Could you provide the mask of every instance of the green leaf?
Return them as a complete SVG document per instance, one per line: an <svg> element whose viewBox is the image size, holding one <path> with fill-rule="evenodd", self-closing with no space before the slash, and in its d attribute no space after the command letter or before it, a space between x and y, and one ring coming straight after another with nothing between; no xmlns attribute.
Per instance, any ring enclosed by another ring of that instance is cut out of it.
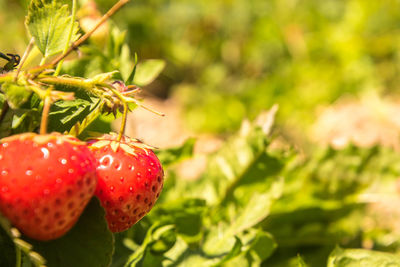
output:
<svg viewBox="0 0 400 267"><path fill-rule="evenodd" d="M247 258L251 257L252 258L252 262L256 262L260 263L262 262L271 256L275 249L276 249L277 245L274 239L271 234L268 233L259 229L255 230L248 231L250 236L254 235L251 240L247 242L248 246L245 250L247 255Z"/></svg>
<svg viewBox="0 0 400 267"><path fill-rule="evenodd" d="M308 267L308 266L300 255L298 255L297 258L298 267Z"/></svg>
<svg viewBox="0 0 400 267"><path fill-rule="evenodd" d="M254 226L259 223L268 216L273 199L274 200L280 195L279 192L282 192L283 186L283 179L277 179L272 187L270 191L263 193L258 193L254 192L248 203L245 205L244 209L238 212L239 216L230 224L230 228L234 231L242 231Z"/></svg>
<svg viewBox="0 0 400 267"><path fill-rule="evenodd" d="M0 214L0 266L15 266L15 260L16 262L15 253L15 246L12 239L11 240L10 234L11 228L7 220Z"/></svg>
<svg viewBox="0 0 400 267"><path fill-rule="evenodd" d="M75 126L79 123L79 127L75 130L78 130L78 134L82 132L84 128L88 126L100 113L100 109L102 105L100 99L92 97L89 101L81 99L77 99L70 101L59 101L55 103L51 106L51 110L49 114L49 120L48 129L49 131L68 132ZM71 132L75 135L76 131Z"/></svg>
<svg viewBox="0 0 400 267"><path fill-rule="evenodd" d="M203 248L208 255L217 255L226 252L232 245L234 240L234 236L240 235L243 231L247 230L256 225L266 218L269 214L272 201L277 197L276 193L283 190L283 179L277 179L275 183L271 188L271 190L262 194L253 192L253 195L243 209L234 208L234 214L237 216L233 216L232 220L228 224L220 222L218 227L212 227L211 230L206 239Z"/></svg>
<svg viewBox="0 0 400 267"><path fill-rule="evenodd" d="M241 250L241 253L227 262L223 265L224 267L247 266L260 266L262 262L269 258L276 249L277 245L273 238L270 234L259 229L251 229L240 236L241 240L244 244Z"/></svg>
<svg viewBox="0 0 400 267"><path fill-rule="evenodd" d="M133 81L133 83L138 85L140 86L144 86L149 84L157 78L164 68L166 64L165 61L157 59L150 59L137 64L137 69L136 67L135 75Z"/></svg>
<svg viewBox="0 0 400 267"><path fill-rule="evenodd" d="M162 164L164 168L172 164L177 163L183 160L192 156L195 142L195 138L188 138L182 145L178 147L171 148L160 150L155 151Z"/></svg>
<svg viewBox="0 0 400 267"><path fill-rule="evenodd" d="M175 225L175 229L177 233L184 240L188 243L192 243L196 242L200 240L202 236L203 220L204 215L208 209L204 200L200 199L180 199L175 201L171 201L164 204L158 204L156 207L148 216L153 223L162 222Z"/></svg>
<svg viewBox="0 0 400 267"><path fill-rule="evenodd" d="M163 262L163 266L173 267L199 266L199 267L220 266L225 266L224 264L234 258L241 253L242 245L240 239L236 238L232 247L226 254L220 255L212 257L205 255L202 251L193 248L189 248L183 240L179 239L173 248L165 254L167 256L165 261Z"/></svg>
<svg viewBox="0 0 400 267"><path fill-rule="evenodd" d="M114 245L113 234L109 231L105 217L105 213L97 198L93 198L84 211L76 225L64 236L55 240L46 242L42 242L26 239L33 245L35 250L45 257L48 267L81 267L89 267L110 266Z"/></svg>
<svg viewBox="0 0 400 267"><path fill-rule="evenodd" d="M12 110L13 117L12 124L12 128L14 133L31 132L35 130L38 126L40 122L41 114L37 109L33 108L31 109L20 109Z"/></svg>
<svg viewBox="0 0 400 267"><path fill-rule="evenodd" d="M32 93L29 89L24 86L18 85L14 83L3 83L1 88L5 95L5 99L6 99L10 107L13 109L19 108L22 105L27 101Z"/></svg>
<svg viewBox="0 0 400 267"><path fill-rule="evenodd" d="M122 77L123 81L128 81L129 78L133 68L135 67L135 65L132 60L131 55L131 53L128 45L127 44L123 44L125 45L122 45L119 59L119 70Z"/></svg>
<svg viewBox="0 0 400 267"><path fill-rule="evenodd" d="M374 251L363 249L344 249L337 247L331 254L329 257L327 267L354 267L358 266L369 267L374 267L378 266L381 267L385 267L400 266L400 257L399 255L382 252Z"/></svg>
<svg viewBox="0 0 400 267"><path fill-rule="evenodd" d="M314 187L314 194L321 199L336 199L341 200L345 198L356 194L366 188L378 177L384 172L387 166L380 166L379 158L380 148L376 146L371 148L359 148L353 145L350 145L344 149L338 150L331 148L319 151L314 154L307 167L308 175Z"/></svg>
<svg viewBox="0 0 400 267"><path fill-rule="evenodd" d="M132 84L136 73L137 64L138 58L137 59L137 54L135 53L134 62L134 64L133 68L125 82L125 84Z"/></svg>
<svg viewBox="0 0 400 267"><path fill-rule="evenodd" d="M70 42L76 41L79 37L78 32L79 28L77 22L72 22L71 13L67 4L66 3L71 1L65 1L36 0L32 0L28 9L28 15L26 18L26 24L30 33L34 38L37 46L45 58L60 52L64 49L67 44L69 34L71 27L71 23L73 23L73 27L72 36Z"/></svg>
<svg viewBox="0 0 400 267"><path fill-rule="evenodd" d="M174 227L173 225L160 225L160 223L154 223L147 232L145 238L143 242L129 258L125 266L129 267L144 266L153 266L155 267L162 266L162 261L164 260L164 256L158 252L166 252L175 244ZM160 251L157 249L161 249Z"/></svg>
<svg viewBox="0 0 400 267"><path fill-rule="evenodd" d="M13 114L12 110L8 110L4 116L1 122L0 127L0 138L2 138L8 136L12 134L12 128ZM2 106L2 108L4 104L3 102Z"/></svg>
<svg viewBox="0 0 400 267"><path fill-rule="evenodd" d="M218 267L222 266L222 265L230 260L240 254L242 248L242 244L241 240L237 237L235 237L235 241L234 245L229 253L224 256L221 260L221 261L211 266L214 267Z"/></svg>
<svg viewBox="0 0 400 267"><path fill-rule="evenodd" d="M189 191L194 197L201 197L207 199L208 202L213 204L220 203L231 197L235 190L243 184L255 184L259 182L264 183L268 177L273 177L277 176L284 166L281 154L277 157L268 154L267 150L269 143L268 135L274 118L275 111L273 108L271 111L263 113L252 123L245 120L239 133L233 136L225 143L221 149L209 158L207 169L198 183L193 183ZM246 194L247 199L252 194ZM259 184L254 187L257 189ZM267 191L269 186L267 182Z"/></svg>

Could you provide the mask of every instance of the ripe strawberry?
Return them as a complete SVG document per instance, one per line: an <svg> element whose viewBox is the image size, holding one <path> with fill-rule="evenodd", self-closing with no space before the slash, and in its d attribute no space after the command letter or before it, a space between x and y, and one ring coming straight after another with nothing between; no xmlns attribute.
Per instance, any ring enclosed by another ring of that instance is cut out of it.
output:
<svg viewBox="0 0 400 267"><path fill-rule="evenodd" d="M71 136L65 136L58 133L39 135L32 133L25 133L0 140L0 212L6 216L14 225L29 237L39 240L48 240L55 239L63 235L75 224L86 205L93 195L97 184L96 163L85 143Z"/></svg>
<svg viewBox="0 0 400 267"><path fill-rule="evenodd" d="M119 143L117 137L114 133L113 135L106 135L96 140L89 141L89 146L98 162L97 172L99 181L95 194L100 200L106 212L106 217L109 227L112 232L120 232L126 230L140 220L144 215L150 211L158 198L163 186L163 169L158 159L150 147L145 145L137 140L124 136Z"/></svg>

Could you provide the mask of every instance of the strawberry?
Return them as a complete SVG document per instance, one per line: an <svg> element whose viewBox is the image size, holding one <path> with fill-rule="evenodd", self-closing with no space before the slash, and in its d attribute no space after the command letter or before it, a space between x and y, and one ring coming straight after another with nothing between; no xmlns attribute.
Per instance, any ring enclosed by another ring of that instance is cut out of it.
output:
<svg viewBox="0 0 400 267"><path fill-rule="evenodd" d="M0 140L0 212L8 218L10 222L23 232L26 236L39 240L48 240L55 239L63 235L75 224L86 205L93 195L97 184L96 167L96 162L85 143L71 136L66 136L56 133L41 135L30 133L25 133Z"/></svg>
<svg viewBox="0 0 400 267"><path fill-rule="evenodd" d="M89 141L89 147L98 162L97 172L99 181L95 192L106 212L106 217L109 227L112 232L120 232L129 228L142 218L146 214L150 211L160 194L163 186L163 170L159 160L150 147L137 140L124 136L118 143L116 134L105 135L98 139Z"/></svg>

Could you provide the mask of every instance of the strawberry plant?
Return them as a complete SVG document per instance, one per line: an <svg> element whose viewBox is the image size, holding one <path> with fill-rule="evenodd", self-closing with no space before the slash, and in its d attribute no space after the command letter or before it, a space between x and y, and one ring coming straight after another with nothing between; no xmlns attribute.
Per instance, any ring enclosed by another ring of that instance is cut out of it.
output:
<svg viewBox="0 0 400 267"><path fill-rule="evenodd" d="M349 145L341 149L310 147L308 152L294 146L274 123L277 105L261 113L252 121L244 120L238 132L222 136L212 152L198 152L196 138L189 138L179 146L156 150L126 133L127 114L139 107L161 115L141 103L137 94L141 88L153 81L166 65L162 59L139 60L125 41L126 33L111 20L121 8L128 25L140 19L143 25L154 23L149 15L151 7L156 1L139 2L126 7L129 0L115 1L103 16L93 1L29 0L25 24L29 37L24 51L1 51L0 79L0 266L130 267L139 266L222 266L373 266L399 265L400 235L388 222L397 220L392 209L388 212L379 205L385 201L396 207L395 198L379 198L396 192L394 184L400 172L398 153L380 146L365 148ZM264 85L249 89L258 94L248 95L249 80L238 84L247 90L216 92L230 88L241 77L260 77L262 70L270 70L272 75L267 88L289 72L304 72L300 54L289 69L275 64L273 59L284 52L278 44L273 53L263 51L265 45L258 46L256 33L272 22L264 17L265 1L255 1L249 10L237 5L245 14L253 14L259 24L254 33L239 25L252 23L247 15L232 27L233 18L220 25L230 24L227 36L236 31L243 38L249 34L254 43L249 51L240 56L237 49L238 40L225 44L209 43L199 49L197 67L181 75L200 73L203 91L181 86L178 91L190 106L186 111L192 126L224 131L237 123L245 103L237 100L233 93L248 101L256 101L255 111L276 100L263 96ZM215 10L224 10L228 3L190 6L179 1L159 7L165 19L151 26L177 27L181 18L207 25L208 33L214 36L219 19L213 15L204 20L195 15L209 5ZM188 65L195 50L192 45L204 29L194 24L183 35L195 33L196 37L186 44L179 31L162 33L173 40L164 51L177 65ZM288 112L299 105L311 106L320 96L305 104L300 101L289 107L299 90L293 90L291 94L283 93L276 99L291 99L281 106L283 116L304 117ZM153 32L144 33L142 27L134 27L133 37L140 43ZM229 72L218 63L208 69L198 70L218 57L229 65ZM121 117L120 129L113 134L109 123L116 117ZM200 116L195 114L204 109L202 101L213 107ZM290 36L294 28L289 27L277 41ZM282 89L291 88L292 79L285 79ZM316 78L314 74L304 80L325 80L330 75ZM216 56L205 57L207 48L212 48ZM284 8L275 13L280 22L288 22L280 15ZM274 39L274 35L262 34L262 41ZM255 65L242 64L248 55ZM191 175L197 179L186 179L188 169ZM194 76L183 81L190 85ZM222 17L231 18L231 13L225 12Z"/></svg>
<svg viewBox="0 0 400 267"><path fill-rule="evenodd" d="M127 137L112 140L112 152L123 158L123 153L129 153L131 162L123 161L138 168L135 172L126 176L126 180L138 178L141 165L144 177L143 183L135 182L126 188L135 187L135 194L142 193L145 207L140 207L135 197L127 195L124 204L130 205L137 214L135 218L127 218L128 224L114 228L114 222L107 223L110 217L108 207L99 194L100 202L93 198L97 186L98 193L104 190L101 170L104 162L97 158L93 148L99 143L88 146L82 139L86 127L103 114L124 115L120 137L123 133L128 111L143 105L134 97L138 90L137 86L125 85L134 81L136 70L136 58L131 56L123 42L124 34L116 29L108 48L115 52L110 57L121 56L120 61L111 72L102 72L101 68L91 77L68 76L68 67L63 68L64 59L78 50L96 51L88 38L129 0L120 0L86 32L80 29L76 15L78 8L78 2L34 0L29 3L25 24L31 38L22 57L11 53L0 54L7 63L2 67L0 103L2 107L0 118L1 138L1 186L0 201L1 223L1 246L6 248L0 258L0 265L70 266L78 264L82 266L106 266L110 264L113 250L113 237L110 230L125 230L134 224L150 210L161 192L163 171L158 159L148 146L135 142ZM101 257L92 258L84 256L72 243L81 242L87 247L86 253L101 254ZM157 70L144 77L150 83ZM147 177L150 168L154 168L154 177ZM30 63L40 56L39 65ZM68 247L61 257L57 256L64 247ZM80 62L84 57L77 56L73 61ZM124 146L130 146L129 151L118 153L126 150ZM106 219L102 206L106 208ZM114 176L122 174L117 171Z"/></svg>

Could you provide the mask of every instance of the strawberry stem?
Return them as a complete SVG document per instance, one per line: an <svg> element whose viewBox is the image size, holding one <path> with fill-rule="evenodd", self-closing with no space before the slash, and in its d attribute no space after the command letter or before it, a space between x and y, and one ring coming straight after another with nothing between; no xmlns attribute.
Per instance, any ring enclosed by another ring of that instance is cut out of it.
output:
<svg viewBox="0 0 400 267"><path fill-rule="evenodd" d="M48 118L49 111L50 109L51 101L50 96L51 88L50 86L47 90L46 95L44 99L44 103L42 115L41 119L40 130L40 134L46 134L47 130Z"/></svg>
<svg viewBox="0 0 400 267"><path fill-rule="evenodd" d="M121 140L123 135L124 135L126 126L128 109L128 102L127 102L125 97L117 90L115 89L113 85L108 85L107 88L109 88L116 97L120 99L120 100L123 104L123 114L121 126L117 139L117 142L121 142L119 141Z"/></svg>
<svg viewBox="0 0 400 267"><path fill-rule="evenodd" d="M119 141L121 140L123 135L124 135L127 121L128 108L128 104L124 101L123 102L123 114L121 126L117 139L117 142L121 142Z"/></svg>

